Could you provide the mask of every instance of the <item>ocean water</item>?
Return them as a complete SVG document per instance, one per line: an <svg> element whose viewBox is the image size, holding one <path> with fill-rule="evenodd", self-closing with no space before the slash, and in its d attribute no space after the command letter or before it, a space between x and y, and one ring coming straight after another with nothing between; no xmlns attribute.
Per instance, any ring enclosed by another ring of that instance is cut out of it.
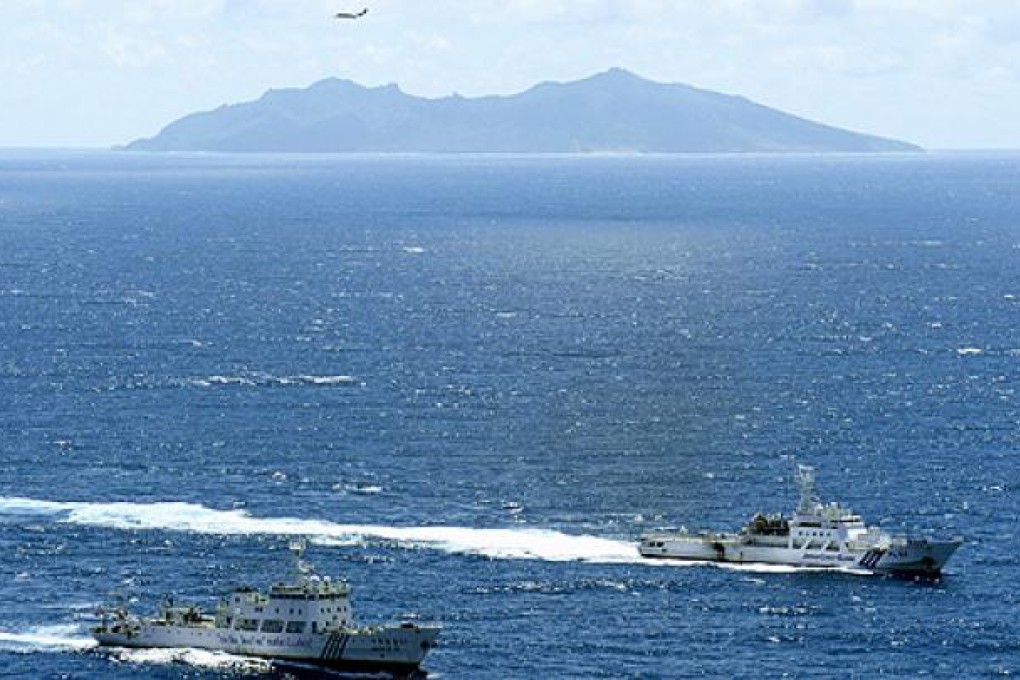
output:
<svg viewBox="0 0 1020 680"><path fill-rule="evenodd" d="M99 653L85 633L94 609L118 592L146 612L166 593L207 604L236 584L262 584L289 571L288 539L307 535L318 571L350 579L360 620L439 620L445 629L425 668L436 678L987 677L1020 673L1018 514L1020 510L1020 154L858 157L220 157L6 151L0 162L0 676L29 678L219 678L245 674L244 659L189 650ZM649 564L635 553L639 534L662 526L734 529L754 512L793 509L795 463L815 465L820 491L888 529L967 538L937 584L782 568Z"/></svg>

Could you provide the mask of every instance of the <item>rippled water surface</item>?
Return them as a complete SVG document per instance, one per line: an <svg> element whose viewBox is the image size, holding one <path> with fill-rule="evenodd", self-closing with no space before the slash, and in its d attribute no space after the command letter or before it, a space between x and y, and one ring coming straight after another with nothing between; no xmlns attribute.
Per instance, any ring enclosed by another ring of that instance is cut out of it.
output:
<svg viewBox="0 0 1020 680"><path fill-rule="evenodd" d="M13 677L210 678L237 674L239 659L190 650L96 653L85 632L95 608L117 591L145 612L165 593L209 604L230 587L287 574L287 538L306 535L319 572L350 578L360 620L432 619L445 625L440 645L426 660L431 678L995 676L1020 673L1017 461L1020 426L1020 156L586 158L438 157L205 157L3 152L0 165L0 674ZM756 511L792 510L794 462L815 465L821 491L890 530L967 537L939 584L919 584L859 575L775 568L649 565L637 557L635 539L663 525L731 530Z"/></svg>

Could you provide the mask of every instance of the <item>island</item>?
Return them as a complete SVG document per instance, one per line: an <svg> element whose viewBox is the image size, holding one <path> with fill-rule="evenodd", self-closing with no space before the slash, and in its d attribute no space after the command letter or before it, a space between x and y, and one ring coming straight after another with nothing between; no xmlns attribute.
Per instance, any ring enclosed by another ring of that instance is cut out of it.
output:
<svg viewBox="0 0 1020 680"><path fill-rule="evenodd" d="M679 84L657 83L617 67L584 79L570 82L544 82L516 95L502 96L424 98L407 94L395 85L365 87L346 79L324 79L306 88L269 90L259 100L222 106L214 110L194 113L170 123L153 137L133 141L123 148L139 151L262 153L820 153L919 152L921 148L906 142L854 132L814 122L735 96Z"/></svg>

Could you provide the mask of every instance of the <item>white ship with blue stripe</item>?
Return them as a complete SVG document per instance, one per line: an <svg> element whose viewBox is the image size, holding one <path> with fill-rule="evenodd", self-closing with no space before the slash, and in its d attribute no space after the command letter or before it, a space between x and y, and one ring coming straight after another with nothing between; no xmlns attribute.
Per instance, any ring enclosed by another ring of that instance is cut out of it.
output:
<svg viewBox="0 0 1020 680"><path fill-rule="evenodd" d="M168 598L155 617L139 617L119 608L102 614L101 623L90 632L101 645L137 648L194 648L221 651L238 655L322 666L343 671L409 674L417 670L429 650L434 646L441 629L438 625L407 623L359 627L355 625L347 581L334 581L314 575L310 565L302 559L304 541L292 543L298 573L295 582L273 584L265 594L253 588L240 587L221 601L214 614L205 614L196 606L177 606Z"/></svg>
<svg viewBox="0 0 1020 680"><path fill-rule="evenodd" d="M796 478L801 486L801 499L795 513L788 519L779 514L767 516L759 513L738 533L689 533L685 531L649 533L641 538L639 551L645 558L741 563L756 563L799 567L862 570L869 572L936 577L964 539L958 538L944 540L890 535L876 527L868 527L859 515L836 503L822 503L814 493L814 468L800 465Z"/></svg>

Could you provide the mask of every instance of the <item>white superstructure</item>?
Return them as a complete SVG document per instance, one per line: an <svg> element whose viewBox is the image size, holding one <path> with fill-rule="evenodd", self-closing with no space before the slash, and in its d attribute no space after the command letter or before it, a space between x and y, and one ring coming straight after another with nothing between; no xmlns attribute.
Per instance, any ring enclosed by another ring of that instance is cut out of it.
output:
<svg viewBox="0 0 1020 680"><path fill-rule="evenodd" d="M686 560L773 564L806 567L840 568L935 577L962 542L961 538L939 541L890 535L875 527L868 527L860 516L836 503L823 504L814 494L814 469L807 466L798 466L797 478L801 486L800 504L789 520L781 515L757 515L738 533L708 533L690 534L685 531L650 533L641 538L639 550L644 557Z"/></svg>
<svg viewBox="0 0 1020 680"><path fill-rule="evenodd" d="M214 614L205 614L196 606L174 606L172 601L165 602L155 617L140 617L119 609L104 614L99 626L92 629L92 634L101 645L142 648L184 647L224 651L233 654L315 664L346 671L385 671L405 673L416 670L440 633L440 626L408 623L360 627L355 625L347 581L334 581L314 575L311 566L302 559L304 545L303 541L290 544L298 568L294 583L276 583L265 594L254 588L238 588L220 602Z"/></svg>

